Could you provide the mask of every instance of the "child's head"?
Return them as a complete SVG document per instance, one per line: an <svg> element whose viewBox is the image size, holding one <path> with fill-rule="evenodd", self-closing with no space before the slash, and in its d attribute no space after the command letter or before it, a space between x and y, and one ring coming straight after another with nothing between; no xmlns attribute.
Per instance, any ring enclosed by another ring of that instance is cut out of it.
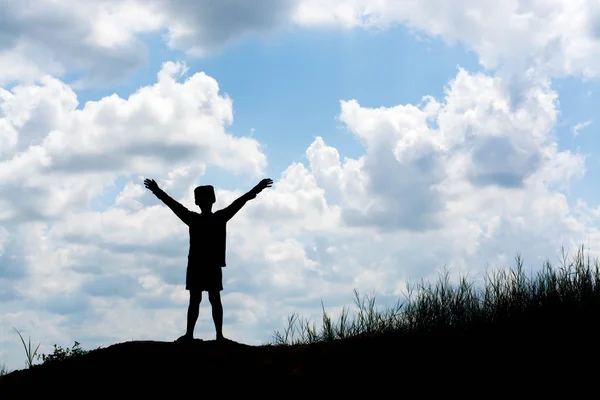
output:
<svg viewBox="0 0 600 400"><path fill-rule="evenodd" d="M199 207L208 206L214 204L216 200L214 189L212 185L202 185L204 186L199 186L195 188L194 192L196 205L201 206Z"/></svg>

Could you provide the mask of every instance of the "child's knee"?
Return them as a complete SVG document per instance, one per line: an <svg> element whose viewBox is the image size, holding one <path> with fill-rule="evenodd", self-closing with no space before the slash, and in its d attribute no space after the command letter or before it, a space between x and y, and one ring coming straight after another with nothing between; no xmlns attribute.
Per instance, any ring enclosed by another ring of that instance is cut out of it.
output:
<svg viewBox="0 0 600 400"><path fill-rule="evenodd" d="M200 291L190 291L190 305L194 305L195 306L200 304L202 299L202 292Z"/></svg>
<svg viewBox="0 0 600 400"><path fill-rule="evenodd" d="M220 292L218 291L210 291L209 294L209 300L211 304L217 304L221 302Z"/></svg>

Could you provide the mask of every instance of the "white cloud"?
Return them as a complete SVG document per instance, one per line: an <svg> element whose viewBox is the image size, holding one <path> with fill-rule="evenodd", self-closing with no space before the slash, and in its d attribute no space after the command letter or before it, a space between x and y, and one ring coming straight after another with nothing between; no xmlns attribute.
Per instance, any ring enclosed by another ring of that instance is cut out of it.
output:
<svg viewBox="0 0 600 400"><path fill-rule="evenodd" d="M204 165L211 164L235 173L248 172L258 177L267 162L257 141L246 137L238 138L225 133L225 127L232 122L231 100L220 95L216 81L202 73L195 74L180 83L177 75L183 71L184 65L167 62L159 73L157 83L140 89L126 99L113 95L96 102L87 102L82 110L77 110L77 98L71 88L54 78L46 77L37 85L24 85L0 92L0 108L4 114L0 121L2 142L7 143L0 161L0 178L7 189L0 194L0 199L11 203L12 211L4 220L44 218L61 215L67 210L82 210L120 174L157 177L166 170L176 174L192 168L189 180L194 181L203 171ZM131 192L125 192L123 197L131 197ZM129 202L129 207L135 207L134 203Z"/></svg>
<svg viewBox="0 0 600 400"><path fill-rule="evenodd" d="M457 205L464 209L468 204L463 197L478 193L478 197L503 193L518 197L531 189L563 187L571 180L583 176L585 162L581 156L559 150L551 135L557 113L556 94L548 87L537 87L525 92L518 108L511 110L509 90L500 78L494 78L479 74L470 74L461 69L446 90L446 96L443 103L427 97L419 107L410 105L376 109L362 108L356 100L342 102L340 118L354 135L364 143L366 151L364 158L340 163L336 150L325 145L321 139L317 139L309 149L307 155L318 184L327 189L325 194L341 202L343 219L349 224L372 225L385 229L406 229L417 230L440 229L448 220L447 207L457 198ZM339 197L348 190L348 182L355 184L347 195ZM477 214L479 210L463 210Z"/></svg>
<svg viewBox="0 0 600 400"><path fill-rule="evenodd" d="M33 81L45 74L62 76L69 72L82 72L82 77L74 83L77 88L119 82L146 62L146 48L140 34L158 34L171 47L181 49L190 54L202 56L219 50L239 38L252 33L266 33L286 26L296 5L297 0L261 0L250 3L244 0L222 1L217 2L210 0L195 1L135 0L118 1L112 0L92 0L84 2L69 0L59 2L43 0L35 0L27 3L11 0L0 0L0 59L8 62L0 62L0 85L12 81Z"/></svg>
<svg viewBox="0 0 600 400"><path fill-rule="evenodd" d="M140 35L159 34L169 47L180 49L191 55L204 56L220 51L225 46L250 35L262 35L289 29L295 25L308 28L332 26L346 28L386 29L395 25L404 25L420 36L424 33L451 43L460 42L476 52L482 64L489 69L501 69L514 80L515 88L524 84L520 78L527 73L542 77L581 74L589 77L598 75L600 51L600 7L595 0L514 0L487 2L468 0L449 2L437 0L423 2L384 0L375 2L366 0L262 0L249 3L243 0L215 1L116 0L64 1L59 3L42 0L27 3L4 0L0 2L0 60L9 60L0 64L0 84L12 81L35 80L45 73L60 77L69 72L80 72L82 77L75 83L76 87L120 81L146 61L146 48Z"/></svg>
<svg viewBox="0 0 600 400"><path fill-rule="evenodd" d="M216 1L202 0L193 2L182 0L173 1L152 1L159 13L164 16L167 31L165 38L169 46L185 50L190 54L202 56L220 49L225 45L247 34L267 33L273 30L285 27L289 22L290 17L298 1L294 0L256 0L252 2L241 0Z"/></svg>
<svg viewBox="0 0 600 400"><path fill-rule="evenodd" d="M0 83L15 80L35 80L42 74L62 75L68 70L85 71L84 81L88 84L96 84L100 82L113 82L139 66L145 61L145 49L134 36L138 33L147 32L157 29L161 26L161 16L154 13L150 5L132 1L94 0L83 3L71 0L59 2L40 0L27 3L9 0L2 0L0 7L0 59L10 57L12 62L0 64Z"/></svg>
<svg viewBox="0 0 600 400"><path fill-rule="evenodd" d="M576 137L582 132L580 131L591 125L592 121L591 120L587 120L587 121L582 122L575 125L572 129L572 133L574 137Z"/></svg>
<svg viewBox="0 0 600 400"><path fill-rule="evenodd" d="M367 0L303 0L295 11L294 20L300 24L310 26L338 26L346 28L358 27L384 29L397 24L402 24L416 31L438 37L449 43L462 42L477 53L482 64L487 68L494 69L499 67L519 74L533 67L547 75L558 76L581 73L585 76L596 76L600 72L597 67L600 54L600 5L594 0L519 0L493 1L463 0L450 2L442 0L422 1L406 1L384 0L375 2Z"/></svg>

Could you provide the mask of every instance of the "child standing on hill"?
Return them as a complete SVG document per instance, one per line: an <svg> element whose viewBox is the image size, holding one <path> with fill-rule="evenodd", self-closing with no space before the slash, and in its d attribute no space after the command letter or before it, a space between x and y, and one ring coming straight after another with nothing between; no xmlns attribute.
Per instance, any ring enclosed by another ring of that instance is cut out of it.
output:
<svg viewBox="0 0 600 400"><path fill-rule="evenodd" d="M198 186L194 191L196 205L200 207L201 213L194 212L189 210L160 189L154 180L145 179L144 183L146 187L164 203L189 227L190 243L186 276L186 288L190 293L190 300L187 317L187 330L186 334L177 339L178 342L192 340L194 329L198 316L203 291L207 291L212 310L212 315L216 330L216 339L220 341L225 340L222 331L223 311L220 294L223 289L222 282L222 268L226 266L225 258L226 250L226 223L245 205L247 201L253 199L264 189L272 186L272 179L268 178L262 180L251 190L237 199L226 208L213 212L212 207L216 200L214 189L211 185Z"/></svg>

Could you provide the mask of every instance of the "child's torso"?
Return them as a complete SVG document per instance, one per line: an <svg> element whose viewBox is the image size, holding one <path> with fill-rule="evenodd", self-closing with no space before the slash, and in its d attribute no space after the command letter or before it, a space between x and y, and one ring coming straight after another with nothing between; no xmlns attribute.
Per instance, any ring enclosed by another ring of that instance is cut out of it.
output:
<svg viewBox="0 0 600 400"><path fill-rule="evenodd" d="M225 265L226 229L226 223L218 211L211 214L201 214L195 213L193 221L189 228L190 240L189 258L194 261L205 263Z"/></svg>

